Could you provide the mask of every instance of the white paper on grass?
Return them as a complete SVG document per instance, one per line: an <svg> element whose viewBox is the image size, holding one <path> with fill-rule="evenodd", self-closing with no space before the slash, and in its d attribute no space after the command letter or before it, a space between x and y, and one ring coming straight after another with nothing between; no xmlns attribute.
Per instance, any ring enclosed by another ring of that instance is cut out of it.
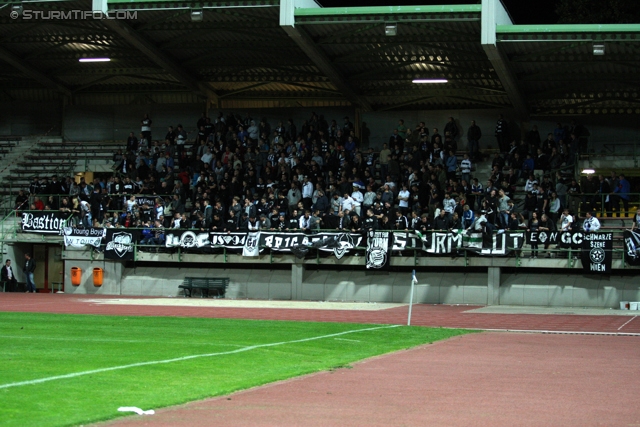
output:
<svg viewBox="0 0 640 427"><path fill-rule="evenodd" d="M134 412L138 414L139 415L151 415L155 414L155 410L142 410L141 408L135 407L121 407L117 409L120 412Z"/></svg>

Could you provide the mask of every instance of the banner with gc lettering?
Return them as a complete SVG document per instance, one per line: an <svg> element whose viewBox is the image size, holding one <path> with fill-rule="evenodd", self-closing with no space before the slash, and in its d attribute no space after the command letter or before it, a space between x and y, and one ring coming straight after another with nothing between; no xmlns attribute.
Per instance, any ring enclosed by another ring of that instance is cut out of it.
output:
<svg viewBox="0 0 640 427"><path fill-rule="evenodd" d="M611 274L613 241L613 233L608 232L602 233L594 232L592 233L583 233L582 248L582 263L584 271L590 273Z"/></svg>
<svg viewBox="0 0 640 427"><path fill-rule="evenodd" d="M105 259L118 260L134 260L134 244L139 241L139 230L133 230L114 228L108 228L106 232L106 245L104 253Z"/></svg>

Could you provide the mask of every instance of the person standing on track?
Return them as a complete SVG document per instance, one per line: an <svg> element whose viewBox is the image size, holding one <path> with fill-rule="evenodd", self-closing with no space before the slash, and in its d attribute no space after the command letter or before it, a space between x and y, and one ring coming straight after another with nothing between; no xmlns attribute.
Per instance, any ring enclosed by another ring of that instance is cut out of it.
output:
<svg viewBox="0 0 640 427"><path fill-rule="evenodd" d="M11 265L11 260L7 259L5 265L1 270L1 279L5 284L6 288L6 292L10 292L17 291L17 282L13 271Z"/></svg>
<svg viewBox="0 0 640 427"><path fill-rule="evenodd" d="M25 264L23 270L25 274L26 278L26 283L27 289L26 293L36 293L36 286L34 282L34 272L36 268L36 263L29 253L25 253Z"/></svg>

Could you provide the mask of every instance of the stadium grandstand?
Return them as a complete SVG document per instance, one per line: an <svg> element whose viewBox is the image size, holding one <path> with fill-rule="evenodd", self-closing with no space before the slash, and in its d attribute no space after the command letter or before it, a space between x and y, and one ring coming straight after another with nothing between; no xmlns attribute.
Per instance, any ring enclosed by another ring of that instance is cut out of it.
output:
<svg viewBox="0 0 640 427"><path fill-rule="evenodd" d="M0 133L2 217L0 236L3 257L21 261L28 252L36 259L35 284L38 291L86 294L177 296L199 293L240 299L405 302L413 298L407 274L416 269L420 283L414 302L490 305L528 305L613 308L623 301L639 301L640 229L639 106L640 24L516 25L499 0L483 0L477 4L325 8L310 0L176 1L150 0L95 0L88 16L86 1L10 2L0 16ZM4 290L24 291L25 275L17 270L17 283L3 282Z"/></svg>

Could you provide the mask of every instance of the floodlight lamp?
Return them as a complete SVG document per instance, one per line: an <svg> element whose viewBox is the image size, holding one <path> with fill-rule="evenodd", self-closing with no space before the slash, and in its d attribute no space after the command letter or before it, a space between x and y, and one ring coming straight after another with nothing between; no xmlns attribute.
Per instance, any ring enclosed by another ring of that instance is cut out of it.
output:
<svg viewBox="0 0 640 427"><path fill-rule="evenodd" d="M411 83L418 84L439 84L448 83L448 79L415 79L411 81L413 82Z"/></svg>
<svg viewBox="0 0 640 427"><path fill-rule="evenodd" d="M583 169L581 174L590 175L595 173L595 170L593 169Z"/></svg>
<svg viewBox="0 0 640 427"><path fill-rule="evenodd" d="M388 36L396 36L397 34L397 23L388 23L386 24L385 25L385 35Z"/></svg>
<svg viewBox="0 0 640 427"><path fill-rule="evenodd" d="M605 44L603 43L594 43L593 46L593 55L600 56L605 55Z"/></svg>
<svg viewBox="0 0 640 427"><path fill-rule="evenodd" d="M199 22L203 21L203 10L201 9L195 9L191 10L191 20L194 22Z"/></svg>
<svg viewBox="0 0 640 427"><path fill-rule="evenodd" d="M106 57L96 57L92 58L79 58L79 60L78 61L83 63L100 62L110 62L111 60L110 58Z"/></svg>

